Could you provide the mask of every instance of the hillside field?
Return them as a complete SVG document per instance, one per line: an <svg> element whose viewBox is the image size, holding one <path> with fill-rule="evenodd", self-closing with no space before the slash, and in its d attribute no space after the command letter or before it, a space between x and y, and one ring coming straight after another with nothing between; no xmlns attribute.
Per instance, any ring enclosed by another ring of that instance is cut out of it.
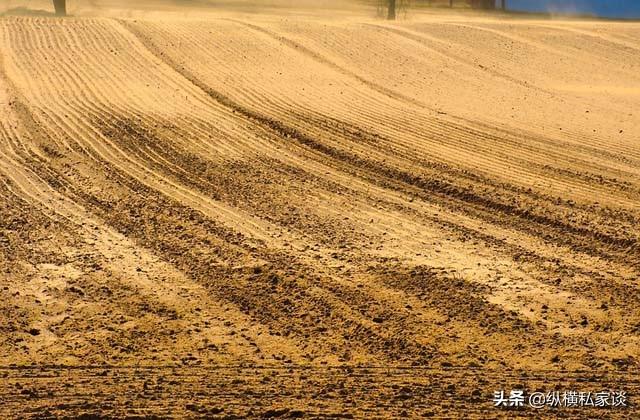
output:
<svg viewBox="0 0 640 420"><path fill-rule="evenodd" d="M127 9L125 4L106 0L70 5L71 17L57 18L17 5L0 20L0 418L107 416L376 418L419 417L486 418L514 414L492 406L493 391L505 389L598 391L608 389L627 391L630 401L628 408L517 411L521 416L607 416L637 418L640 389L640 23L482 14L464 10L411 10L394 23L376 18L375 8L330 2L321 10L287 1L259 7L249 2L160 2Z"/></svg>

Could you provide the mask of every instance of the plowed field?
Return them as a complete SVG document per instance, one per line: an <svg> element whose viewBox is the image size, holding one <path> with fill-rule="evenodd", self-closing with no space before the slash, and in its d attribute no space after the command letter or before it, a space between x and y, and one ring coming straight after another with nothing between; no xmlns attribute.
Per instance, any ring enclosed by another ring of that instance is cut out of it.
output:
<svg viewBox="0 0 640 420"><path fill-rule="evenodd" d="M370 10L336 13L270 9L183 13L165 8L156 12L77 13L75 17L7 16L0 19L0 410L4 417L101 415L112 416L326 416L359 417L512 415L492 406L495 389L624 389L630 394L630 407L591 414L636 417L633 392L640 399L640 23L515 18L493 15L417 12L393 24L373 18ZM561 412L520 410L519 415L583 416L589 409L567 409Z"/></svg>

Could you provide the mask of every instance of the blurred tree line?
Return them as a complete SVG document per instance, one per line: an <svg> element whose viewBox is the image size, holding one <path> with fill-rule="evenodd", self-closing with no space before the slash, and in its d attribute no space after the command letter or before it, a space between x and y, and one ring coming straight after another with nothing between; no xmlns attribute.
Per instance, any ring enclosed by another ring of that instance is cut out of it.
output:
<svg viewBox="0 0 640 420"><path fill-rule="evenodd" d="M495 9L499 7L505 9L507 5L507 0L379 0L378 5L379 9L385 12L388 19L392 20L396 18L399 10L406 10L409 6L416 7L426 6L441 7L468 7L476 9Z"/></svg>

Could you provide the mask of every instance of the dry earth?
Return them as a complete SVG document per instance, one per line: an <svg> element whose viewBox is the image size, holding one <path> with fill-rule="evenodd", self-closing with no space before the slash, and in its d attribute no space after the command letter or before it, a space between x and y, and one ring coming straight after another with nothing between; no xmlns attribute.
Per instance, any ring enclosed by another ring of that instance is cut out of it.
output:
<svg viewBox="0 0 640 420"><path fill-rule="evenodd" d="M640 23L514 18L508 16L420 12L394 24L374 19L372 10L251 9L242 1L233 8L205 9L200 1L177 7L167 1L126 10L110 0L70 5L75 17L7 16L0 18L0 408L3 418L78 416L143 417L334 417L462 416L639 417L635 399L640 393ZM500 411L490 402L494 389L625 389L631 397L627 409L535 411Z"/></svg>

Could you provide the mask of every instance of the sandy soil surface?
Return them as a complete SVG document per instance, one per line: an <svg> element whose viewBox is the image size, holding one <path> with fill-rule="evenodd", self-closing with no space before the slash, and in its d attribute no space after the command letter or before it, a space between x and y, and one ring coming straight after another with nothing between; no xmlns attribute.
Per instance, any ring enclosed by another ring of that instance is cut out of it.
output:
<svg viewBox="0 0 640 420"><path fill-rule="evenodd" d="M375 18L374 8L315 9L282 1L261 9L241 1L210 8L203 2L141 2L135 10L108 0L70 3L71 18L47 17L48 2L9 2L0 21L0 396L1 417L111 416L212 417L397 417L604 416L637 418L640 392L640 24L602 21L548 20L482 14L420 11L392 24ZM625 389L632 403L627 409L501 410L493 408L493 391L513 388L535 391Z"/></svg>

